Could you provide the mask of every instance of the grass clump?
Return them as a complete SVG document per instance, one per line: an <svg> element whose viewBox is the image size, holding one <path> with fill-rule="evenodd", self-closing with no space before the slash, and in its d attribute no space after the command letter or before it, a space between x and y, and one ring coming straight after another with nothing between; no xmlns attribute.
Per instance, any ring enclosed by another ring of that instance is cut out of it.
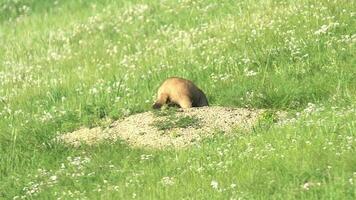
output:
<svg viewBox="0 0 356 200"><path fill-rule="evenodd" d="M175 115L178 111L178 109L173 107L167 107L169 108L158 110L154 110L152 111L154 115L154 116L158 117L169 116Z"/></svg>
<svg viewBox="0 0 356 200"><path fill-rule="evenodd" d="M178 115L176 114L177 110L172 108L170 109L159 111L154 111L154 115L159 117L163 117L164 118L156 119L151 125L155 127L159 130L164 130L164 131L176 128L181 128L196 127L196 128L200 127L199 119L197 117L193 116L184 116Z"/></svg>

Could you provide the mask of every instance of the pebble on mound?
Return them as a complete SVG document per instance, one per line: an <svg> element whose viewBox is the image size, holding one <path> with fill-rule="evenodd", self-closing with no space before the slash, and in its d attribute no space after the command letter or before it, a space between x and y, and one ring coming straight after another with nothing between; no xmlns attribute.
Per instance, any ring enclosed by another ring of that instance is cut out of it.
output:
<svg viewBox="0 0 356 200"><path fill-rule="evenodd" d="M161 148L168 147L180 148L201 140L203 138L222 131L226 133L230 132L234 128L245 130L251 129L256 123L263 110L257 110L241 108L211 107L200 107L174 111L170 110L162 111L151 111L132 115L126 118L114 122L107 128L96 127L91 129L85 128L58 136L57 139L71 145L78 146L81 144L93 145L105 141L113 142L120 139L135 147Z"/></svg>

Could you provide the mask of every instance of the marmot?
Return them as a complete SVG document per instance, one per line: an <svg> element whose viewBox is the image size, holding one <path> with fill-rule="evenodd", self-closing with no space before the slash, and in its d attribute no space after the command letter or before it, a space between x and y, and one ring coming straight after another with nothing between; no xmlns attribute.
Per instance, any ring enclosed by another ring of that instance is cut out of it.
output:
<svg viewBox="0 0 356 200"><path fill-rule="evenodd" d="M158 89L157 98L156 102L152 106L153 109L159 109L165 104L172 105L178 105L182 108L200 107L209 105L206 96L201 89L198 88L192 81L177 77L172 77L167 79L166 79Z"/></svg>

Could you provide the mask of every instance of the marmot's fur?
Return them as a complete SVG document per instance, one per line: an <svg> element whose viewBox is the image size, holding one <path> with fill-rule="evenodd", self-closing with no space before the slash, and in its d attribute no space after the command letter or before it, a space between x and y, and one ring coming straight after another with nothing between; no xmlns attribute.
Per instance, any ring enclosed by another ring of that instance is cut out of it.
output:
<svg viewBox="0 0 356 200"><path fill-rule="evenodd" d="M198 88L192 81L181 78L176 77L172 77L165 80L162 84L158 90L156 102L151 106L155 109L160 109L164 104L173 105L178 105L182 108L200 107L209 105L206 96L201 89Z"/></svg>

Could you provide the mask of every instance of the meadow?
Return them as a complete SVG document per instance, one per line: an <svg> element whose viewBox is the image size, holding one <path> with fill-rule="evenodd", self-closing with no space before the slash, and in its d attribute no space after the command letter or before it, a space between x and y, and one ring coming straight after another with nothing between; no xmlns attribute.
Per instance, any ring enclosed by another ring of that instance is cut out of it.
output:
<svg viewBox="0 0 356 200"><path fill-rule="evenodd" d="M134 0L130 1L96 0L0 0L0 199L356 199L356 6L354 1L346 0L223 0L219 1L205 0ZM206 93L211 105L256 108L288 112L286 119L277 122L270 117L264 117L251 132L237 132L232 136L216 135L188 148L159 150L130 147L122 141L92 146L70 147L52 140L56 135L85 127L101 126L108 119L119 119L132 114L151 110L156 90L160 83L169 76L179 76L192 80Z"/></svg>

